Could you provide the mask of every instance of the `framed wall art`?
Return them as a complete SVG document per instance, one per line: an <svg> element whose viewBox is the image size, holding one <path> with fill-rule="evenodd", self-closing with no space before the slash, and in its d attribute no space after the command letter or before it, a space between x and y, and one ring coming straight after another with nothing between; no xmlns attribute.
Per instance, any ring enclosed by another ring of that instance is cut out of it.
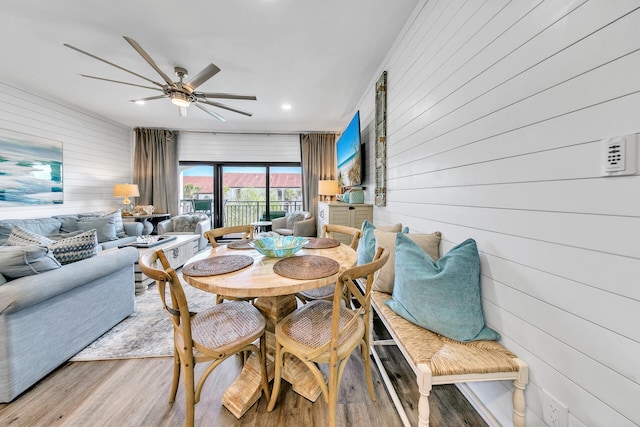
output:
<svg viewBox="0 0 640 427"><path fill-rule="evenodd" d="M62 176L63 154L62 142L21 133L0 129L0 207L27 205L38 205L63 204L63 181Z"/></svg>
<svg viewBox="0 0 640 427"><path fill-rule="evenodd" d="M386 111L387 81L387 73L385 70L376 82L375 111L375 206L386 206Z"/></svg>

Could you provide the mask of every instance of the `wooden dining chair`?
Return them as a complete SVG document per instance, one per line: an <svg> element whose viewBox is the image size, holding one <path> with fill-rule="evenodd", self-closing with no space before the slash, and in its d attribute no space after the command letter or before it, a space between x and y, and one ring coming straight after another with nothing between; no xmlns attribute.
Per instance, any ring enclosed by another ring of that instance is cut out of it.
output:
<svg viewBox="0 0 640 427"><path fill-rule="evenodd" d="M250 225L237 225L239 226L220 227L209 230L202 234L208 240L213 247L220 246L216 239L231 234L238 234L242 233L241 240L248 239L253 239L254 227ZM254 301L254 298L245 298L217 295L215 301L219 304L226 300Z"/></svg>
<svg viewBox="0 0 640 427"><path fill-rule="evenodd" d="M362 230L352 227L333 224L325 224L323 227L322 237L329 238L333 238L337 237L336 234L341 234L351 236L351 241L349 245L352 249L357 249L358 243L362 233ZM318 288L304 291L296 293L296 297L304 304L311 301L318 300L332 300L335 289L335 284L332 284ZM351 299L349 293L345 289L344 300L346 305L350 305Z"/></svg>
<svg viewBox="0 0 640 427"><path fill-rule="evenodd" d="M311 371L319 384L329 408L329 426L333 427L336 423L336 410L340 384L346 363L355 348L359 346L364 364L369 391L372 400L376 400L371 372L370 357L371 315L371 304L370 300L374 275L388 260L389 254L383 248L379 248L372 262L350 268L341 273L336 284L336 290L332 302L324 300L314 301L300 307L284 318L276 325L275 334L276 339L275 354L275 374L271 397L267 410L272 412L278 398L285 353L288 353L300 359ZM359 307L355 309L343 306L341 296L344 290L349 289L350 293L357 299ZM329 377L327 382L317 363L329 364ZM366 284L362 291L355 281L360 278L366 278Z"/></svg>
<svg viewBox="0 0 640 427"><path fill-rule="evenodd" d="M155 279L162 303L173 324L174 334L174 370L169 402L174 402L177 391L181 371L184 371L184 386L186 401L186 426L194 426L195 404L199 402L203 385L213 370L228 358L236 354L243 356L248 352L254 352L261 362L262 390L268 400L269 392L266 370L265 318L251 303L240 301L230 301L197 313L190 312L180 279L170 264L162 250L145 253L139 260L140 269L149 277ZM195 384L194 371L195 363L211 362ZM170 301L166 298L165 292L167 283L169 285ZM260 349L253 343L260 340ZM158 260L163 269L156 268Z"/></svg>

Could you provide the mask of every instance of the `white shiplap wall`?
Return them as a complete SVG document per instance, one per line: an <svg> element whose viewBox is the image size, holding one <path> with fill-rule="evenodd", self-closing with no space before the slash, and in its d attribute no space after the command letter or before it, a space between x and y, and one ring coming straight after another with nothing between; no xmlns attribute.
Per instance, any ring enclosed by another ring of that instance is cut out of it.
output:
<svg viewBox="0 0 640 427"><path fill-rule="evenodd" d="M367 200L373 200L374 82L383 70L388 70L388 157L387 206L374 209L375 223L402 223L417 232L442 231L444 252L471 236L478 242L482 265L482 289L487 323L502 334L502 343L530 365L530 382L526 391L528 426L542 426L542 394L544 389L569 408L569 426L640 426L640 276L640 176L601 177L602 138L640 132L640 6L639 0L517 0L426 0L420 2L379 69L359 105L367 151ZM511 425L511 383L477 383L470 387L502 425Z"/></svg>
<svg viewBox="0 0 640 427"><path fill-rule="evenodd" d="M251 134L247 133L241 134L205 132L197 132L181 131L179 137L179 161L229 162L301 162L299 134Z"/></svg>
<svg viewBox="0 0 640 427"><path fill-rule="evenodd" d="M63 205L52 205L8 207L0 207L0 219L13 218L31 218L49 216L58 214L117 209L121 200L113 197L113 186L117 183L132 182L133 131L128 128L86 113L70 105L33 93L10 82L0 82L0 132L5 130L63 142L63 181L64 201Z"/></svg>

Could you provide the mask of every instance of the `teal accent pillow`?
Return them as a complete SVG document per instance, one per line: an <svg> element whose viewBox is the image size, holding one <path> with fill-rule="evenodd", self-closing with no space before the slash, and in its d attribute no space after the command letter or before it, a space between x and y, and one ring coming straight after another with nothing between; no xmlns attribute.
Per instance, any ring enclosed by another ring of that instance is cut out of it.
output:
<svg viewBox="0 0 640 427"><path fill-rule="evenodd" d="M366 220L364 220L361 230L362 230L362 234L359 241L357 251L357 264L362 265L368 263L372 261L375 255L375 236L374 234L375 226Z"/></svg>
<svg viewBox="0 0 640 427"><path fill-rule="evenodd" d="M412 323L452 339L463 342L478 340L498 340L500 337L498 333L485 325L480 290L480 264L476 241L469 239L453 248L436 262L431 257L409 238L399 232L396 237L395 268L395 278L392 299L387 301L388 306L395 312Z"/></svg>

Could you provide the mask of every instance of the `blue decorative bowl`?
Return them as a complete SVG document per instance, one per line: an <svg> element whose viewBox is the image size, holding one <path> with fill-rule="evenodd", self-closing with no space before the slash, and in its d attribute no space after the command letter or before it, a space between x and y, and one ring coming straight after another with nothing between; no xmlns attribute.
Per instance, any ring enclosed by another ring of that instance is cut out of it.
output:
<svg viewBox="0 0 640 427"><path fill-rule="evenodd" d="M269 257L279 257L279 258L291 256L300 250L303 246L310 241L304 237L288 236L280 236L276 237L264 237L253 241L248 244L262 254Z"/></svg>

